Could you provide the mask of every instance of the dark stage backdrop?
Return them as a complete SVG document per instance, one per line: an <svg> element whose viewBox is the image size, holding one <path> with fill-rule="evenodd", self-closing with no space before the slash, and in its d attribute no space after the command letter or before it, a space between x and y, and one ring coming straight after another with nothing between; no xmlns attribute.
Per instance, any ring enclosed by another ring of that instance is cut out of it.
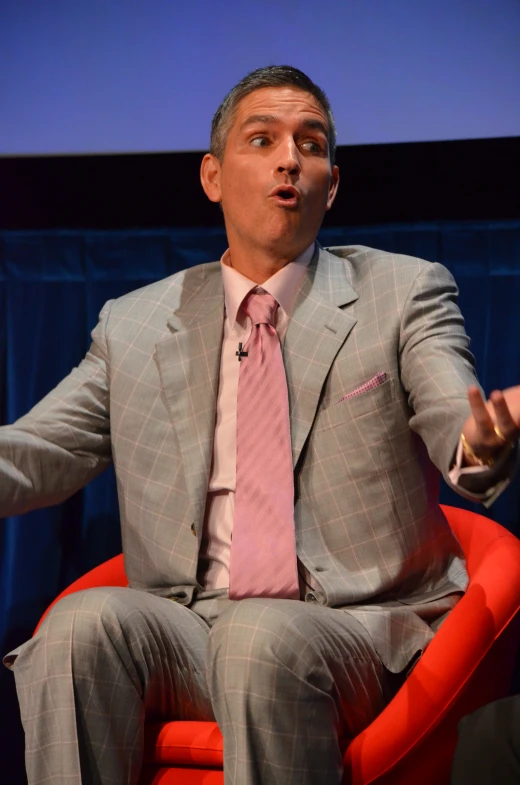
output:
<svg viewBox="0 0 520 785"><path fill-rule="evenodd" d="M222 228L194 228L105 231L83 230L0 232L0 421L7 424L23 414L79 362L89 345L89 334L105 301L200 262L218 259L226 245ZM487 392L520 382L520 220L501 221L420 223L359 227L326 227L319 238L324 245L364 244L444 263L454 274L460 288L460 299L482 384ZM42 611L63 587L84 572L121 550L114 476L110 470L62 505L0 523L0 650L4 653L30 636ZM22 740L12 674L0 667L1 710L0 715L0 783L19 785L23 783ZM513 483L488 513L516 534L520 534L520 482ZM444 488L441 501L467 506L464 500Z"/></svg>

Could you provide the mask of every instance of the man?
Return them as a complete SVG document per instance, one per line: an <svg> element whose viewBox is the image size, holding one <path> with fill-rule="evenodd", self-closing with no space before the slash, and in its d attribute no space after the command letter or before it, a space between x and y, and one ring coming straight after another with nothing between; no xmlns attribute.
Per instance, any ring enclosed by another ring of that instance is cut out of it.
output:
<svg viewBox="0 0 520 785"><path fill-rule="evenodd" d="M14 670L27 742L26 762L30 783L136 783L140 772L144 716L216 720L224 733L226 785L340 783L343 768L338 738L348 739L365 727L386 705L465 588L467 579L459 549L437 504L439 469L468 498L492 500L508 481L520 428L519 388L494 393L487 406L480 396L451 276L442 266L360 247L323 250L314 243L325 212L332 206L338 185L333 117L326 96L301 71L288 67L269 67L249 74L226 96L213 121L210 153L202 159L201 179L207 196L222 207L230 247L220 262L195 267L107 304L94 331L92 347L82 364L29 414L0 434L1 512L7 514L61 501L102 471L113 457L117 474L128 589L96 589L67 597L55 607L36 636L6 658Z"/></svg>

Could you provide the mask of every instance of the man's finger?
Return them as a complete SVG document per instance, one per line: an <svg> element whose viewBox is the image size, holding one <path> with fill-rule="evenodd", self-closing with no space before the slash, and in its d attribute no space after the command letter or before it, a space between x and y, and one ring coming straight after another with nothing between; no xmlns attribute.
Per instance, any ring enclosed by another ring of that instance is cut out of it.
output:
<svg viewBox="0 0 520 785"><path fill-rule="evenodd" d="M484 440L489 439L494 433L494 423L484 400L479 389L475 386L468 387L468 398L471 409L479 435Z"/></svg>
<svg viewBox="0 0 520 785"><path fill-rule="evenodd" d="M492 403L496 419L496 424L504 439L513 442L518 438L519 430L511 414L505 398L501 391L495 391L491 393L490 399Z"/></svg>

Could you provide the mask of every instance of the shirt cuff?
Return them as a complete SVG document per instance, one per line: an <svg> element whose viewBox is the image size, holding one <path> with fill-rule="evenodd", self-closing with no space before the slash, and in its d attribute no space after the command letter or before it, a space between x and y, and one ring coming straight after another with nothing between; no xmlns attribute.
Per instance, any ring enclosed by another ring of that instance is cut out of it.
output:
<svg viewBox="0 0 520 785"><path fill-rule="evenodd" d="M458 485L460 476L471 474L480 474L484 472L489 471L489 467L483 465L467 466L463 466L463 454L464 456L462 439L459 439L456 452L454 465L448 475L451 482L455 485Z"/></svg>
<svg viewBox="0 0 520 785"><path fill-rule="evenodd" d="M449 479L453 485L470 492L479 501L487 507L491 505L509 483L510 479L509 464L515 453L516 449L506 453L498 459L496 463L491 467L477 465L473 466L463 466L463 450L462 439L459 440L455 456L455 464L448 474ZM478 488L472 489L471 476L475 477ZM485 474L489 476L490 483L487 488ZM467 481L463 483L459 482L461 477L468 477Z"/></svg>

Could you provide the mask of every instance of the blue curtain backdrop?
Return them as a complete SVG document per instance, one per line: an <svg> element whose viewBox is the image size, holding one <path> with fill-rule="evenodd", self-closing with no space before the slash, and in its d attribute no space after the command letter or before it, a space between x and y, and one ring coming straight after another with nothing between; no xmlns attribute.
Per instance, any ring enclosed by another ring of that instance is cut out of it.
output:
<svg viewBox="0 0 520 785"><path fill-rule="evenodd" d="M10 423L27 411L79 362L89 345L90 332L105 301L200 262L218 259L227 245L223 229L160 229L156 230L0 232L0 423ZM520 382L520 221L499 222L432 223L351 228L328 228L319 235L323 245L362 244L442 262L452 271L459 285L461 305L485 392ZM41 613L62 588L84 572L120 551L117 501L113 474L110 470L64 504L0 522L0 651L4 653L29 637ZM1 708L0 737L1 782L17 785L23 782L22 739L12 674L0 667ZM514 482L487 513L518 535L520 531L520 481ZM441 501L468 506L462 499L444 488Z"/></svg>

